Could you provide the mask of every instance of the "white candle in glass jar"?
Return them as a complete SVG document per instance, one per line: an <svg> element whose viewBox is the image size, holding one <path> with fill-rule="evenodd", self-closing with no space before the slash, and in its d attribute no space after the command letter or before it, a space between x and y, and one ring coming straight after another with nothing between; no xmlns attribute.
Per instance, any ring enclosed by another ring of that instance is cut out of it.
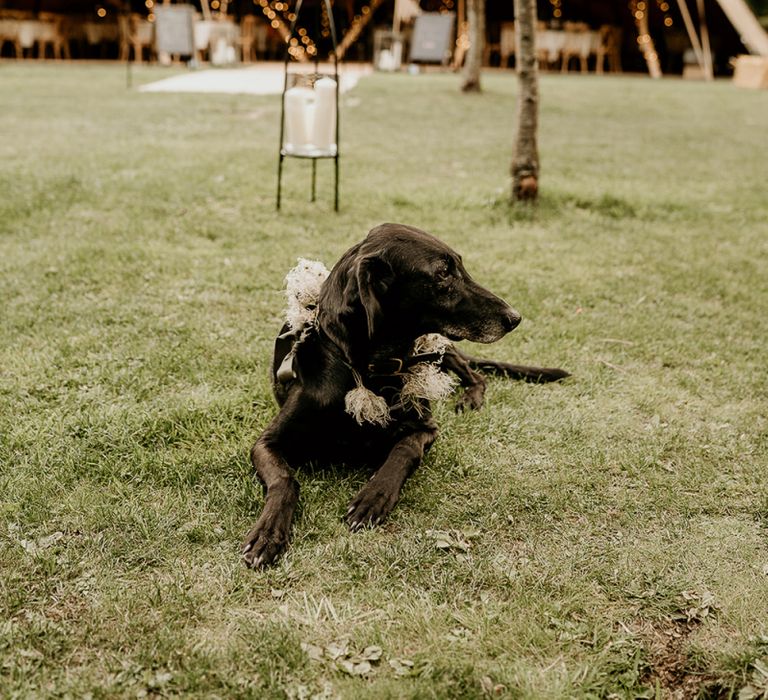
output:
<svg viewBox="0 0 768 700"><path fill-rule="evenodd" d="M284 142L287 149L294 150L306 147L311 141L313 91L306 87L292 87L285 92L285 133Z"/></svg>
<svg viewBox="0 0 768 700"><path fill-rule="evenodd" d="M314 105L314 115L311 141L313 146L318 149L324 151L332 150L336 142L336 81L330 78L325 77L316 81L314 87L315 98Z"/></svg>

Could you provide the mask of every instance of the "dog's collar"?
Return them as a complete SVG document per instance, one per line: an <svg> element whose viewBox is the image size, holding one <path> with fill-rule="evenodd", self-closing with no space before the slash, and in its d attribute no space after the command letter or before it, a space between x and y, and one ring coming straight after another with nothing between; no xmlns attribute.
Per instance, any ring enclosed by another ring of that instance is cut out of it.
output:
<svg viewBox="0 0 768 700"><path fill-rule="evenodd" d="M425 352L416 352L408 355L403 358L393 356L373 359L365 366L365 370L360 372L361 376L379 377L394 376L403 374L416 365L427 362L436 362L442 359L444 350ZM358 371L343 349L316 321L310 327L324 337L338 352L343 362L350 370ZM290 332L285 334L290 335Z"/></svg>
<svg viewBox="0 0 768 700"><path fill-rule="evenodd" d="M443 357L443 352L428 352L409 355L404 358L393 357L377 359L367 365L367 369L369 376L393 376L402 374L414 365L426 362L434 362L439 360Z"/></svg>

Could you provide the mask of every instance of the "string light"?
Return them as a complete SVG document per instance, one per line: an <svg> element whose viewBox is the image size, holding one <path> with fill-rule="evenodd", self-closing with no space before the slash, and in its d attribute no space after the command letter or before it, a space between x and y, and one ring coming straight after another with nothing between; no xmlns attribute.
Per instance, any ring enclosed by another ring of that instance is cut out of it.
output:
<svg viewBox="0 0 768 700"><path fill-rule="evenodd" d="M670 9L669 3L664 0L656 0L658 8L663 14L663 22L666 27L671 27L674 23L672 17L668 14Z"/></svg>
<svg viewBox="0 0 768 700"><path fill-rule="evenodd" d="M657 53L648 29L648 8L645 0L630 0L629 4L629 8L634 18L638 32L637 42L648 66L649 72L653 78L661 77L661 70Z"/></svg>
<svg viewBox="0 0 768 700"><path fill-rule="evenodd" d="M289 31L288 26L296 20L296 14L289 11L289 4L281 0L253 0L254 4L259 5L271 27L280 31L286 41L288 41ZM291 57L298 60L306 60L306 54L313 55L317 52L314 43L308 35L305 28L300 27L295 31L302 39L290 38L288 52Z"/></svg>

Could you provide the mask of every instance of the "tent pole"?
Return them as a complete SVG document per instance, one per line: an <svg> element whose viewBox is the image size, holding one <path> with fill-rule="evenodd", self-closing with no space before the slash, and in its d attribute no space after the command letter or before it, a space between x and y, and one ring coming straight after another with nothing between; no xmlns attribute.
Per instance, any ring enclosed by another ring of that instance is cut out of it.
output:
<svg viewBox="0 0 768 700"><path fill-rule="evenodd" d="M640 9L639 4L636 0L632 0L630 4L630 10L633 16L638 34L638 42L642 53L645 59L649 72L651 78L657 79L662 77L662 73L658 55L655 49L653 41L649 31L648 12L647 8Z"/></svg>
<svg viewBox="0 0 768 700"><path fill-rule="evenodd" d="M699 38L692 21L690 13L687 6L686 0L678 0L679 9L694 52L698 63L703 72L706 72L703 52Z"/></svg>
<svg viewBox="0 0 768 700"><path fill-rule="evenodd" d="M768 57L768 33L763 29L745 0L717 0L720 6L733 25L738 30L745 45L750 52L761 56Z"/></svg>
<svg viewBox="0 0 768 700"><path fill-rule="evenodd" d="M705 13L704 0L697 0L697 6L699 17L701 37L702 37L702 46L704 58L704 70L706 80L713 80L713 71L712 58L708 30Z"/></svg>

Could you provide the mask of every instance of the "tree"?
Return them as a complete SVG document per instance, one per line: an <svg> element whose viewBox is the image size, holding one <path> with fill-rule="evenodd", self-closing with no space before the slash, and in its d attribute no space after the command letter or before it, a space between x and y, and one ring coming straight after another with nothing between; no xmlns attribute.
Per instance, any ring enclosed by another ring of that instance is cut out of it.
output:
<svg viewBox="0 0 768 700"><path fill-rule="evenodd" d="M468 0L467 5L468 32L469 46L466 55L463 73L462 92L481 92L480 71L485 41L485 19L486 5L485 0Z"/></svg>
<svg viewBox="0 0 768 700"><path fill-rule="evenodd" d="M538 71L535 42L537 14L536 0L514 0L516 47L516 63L518 78L517 122L513 156L511 165L512 185L512 201L536 200L538 193L539 163L537 141L538 113Z"/></svg>

